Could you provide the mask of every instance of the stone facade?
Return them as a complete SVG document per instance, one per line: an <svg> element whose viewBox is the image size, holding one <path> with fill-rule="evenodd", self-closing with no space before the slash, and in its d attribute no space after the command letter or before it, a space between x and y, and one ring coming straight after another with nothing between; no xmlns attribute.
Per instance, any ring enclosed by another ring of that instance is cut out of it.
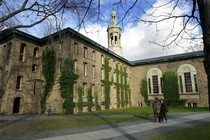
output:
<svg viewBox="0 0 210 140"><path fill-rule="evenodd" d="M111 70L109 73L109 79L112 83L110 89L110 109L115 109L113 108L141 105L145 105L144 100L140 93L140 83L142 79L148 80L150 76L150 72L160 78L164 72L171 71L179 73L183 65L183 73L188 72L188 66L194 68L193 71L189 71L191 75L193 92L180 92L180 98L188 100L186 106L208 106L207 81L205 72L203 66L203 58L204 56L202 52L196 52L190 53L151 59L135 61L131 62L112 52L88 38L69 28L68 28L61 31L41 39L29 35L20 31L14 30L8 30L0 33L0 80L1 93L0 104L0 111L7 114L20 113L40 113L40 99L43 92L43 88L45 84L45 80L42 74L42 67L41 56L46 47L53 47L56 52L56 80L52 90L48 97L46 107L51 106L54 113L62 113L63 98L60 96L59 83L59 79L61 72L62 64L66 58L72 58L75 62L75 73L79 75L79 79L75 81L74 88L74 102L76 103L78 99L77 91L78 87L82 87L84 91L83 101L87 102L87 89L92 86L93 92L94 97L97 91L99 98L99 102L103 110L104 107L104 85L102 82L104 79L104 60L108 59ZM150 101L156 97L163 98L163 93L148 93ZM118 107L119 100L125 102L125 98L128 98L129 104L123 104L121 101ZM83 111L87 110L85 105ZM75 114L77 111L77 107L75 107ZM128 85L128 89L124 87Z"/></svg>

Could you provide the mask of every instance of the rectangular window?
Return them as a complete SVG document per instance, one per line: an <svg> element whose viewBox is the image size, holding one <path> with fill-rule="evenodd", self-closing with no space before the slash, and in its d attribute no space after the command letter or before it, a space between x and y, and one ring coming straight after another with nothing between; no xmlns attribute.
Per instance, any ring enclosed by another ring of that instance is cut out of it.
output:
<svg viewBox="0 0 210 140"><path fill-rule="evenodd" d="M194 78L195 88L195 92L198 92L198 85L197 80L197 76L198 75L194 74Z"/></svg>
<svg viewBox="0 0 210 140"><path fill-rule="evenodd" d="M183 77L179 76L179 80L180 88L180 92L183 93L183 87L182 78Z"/></svg>
<svg viewBox="0 0 210 140"><path fill-rule="evenodd" d="M32 67L32 72L36 72L37 70L37 64L33 64Z"/></svg>
<svg viewBox="0 0 210 140"><path fill-rule="evenodd" d="M15 88L20 90L22 85L22 81L23 77L21 76L17 76L16 86L17 87Z"/></svg>
<svg viewBox="0 0 210 140"><path fill-rule="evenodd" d="M163 93L163 81L162 77L160 77L161 89L161 93Z"/></svg>
<svg viewBox="0 0 210 140"><path fill-rule="evenodd" d="M104 97L104 85L101 85L101 97Z"/></svg>
<svg viewBox="0 0 210 140"><path fill-rule="evenodd" d="M78 54L78 43L75 42L74 45L74 54Z"/></svg>
<svg viewBox="0 0 210 140"><path fill-rule="evenodd" d="M95 66L93 64L92 69L92 78L95 78Z"/></svg>
<svg viewBox="0 0 210 140"><path fill-rule="evenodd" d="M153 75L152 77L153 87L153 93L159 93L158 80L158 76L157 75Z"/></svg>
<svg viewBox="0 0 210 140"><path fill-rule="evenodd" d="M92 90L92 97L95 97L95 84L92 84L92 88L91 86Z"/></svg>
<svg viewBox="0 0 210 140"><path fill-rule="evenodd" d="M104 70L105 69L101 68L101 79L104 80Z"/></svg>
<svg viewBox="0 0 210 140"><path fill-rule="evenodd" d="M26 44L22 43L20 49L20 53L19 60L20 62L24 62L25 60L25 50Z"/></svg>
<svg viewBox="0 0 210 140"><path fill-rule="evenodd" d="M76 75L77 71L77 60L74 60L74 72Z"/></svg>
<svg viewBox="0 0 210 140"><path fill-rule="evenodd" d="M73 86L73 95L76 99L77 95L77 83L75 82Z"/></svg>
<svg viewBox="0 0 210 140"><path fill-rule="evenodd" d="M95 51L92 51L92 60L95 61Z"/></svg>
<svg viewBox="0 0 210 140"><path fill-rule="evenodd" d="M118 81L115 79L117 79L116 76L116 72L114 72L114 82Z"/></svg>
<svg viewBox="0 0 210 140"><path fill-rule="evenodd" d="M86 59L88 55L88 51L87 47L84 47L83 55Z"/></svg>
<svg viewBox="0 0 210 140"><path fill-rule="evenodd" d="M83 96L87 96L87 83L83 83Z"/></svg>
<svg viewBox="0 0 210 140"><path fill-rule="evenodd" d="M185 83L186 92L192 92L192 83L191 79L190 72L186 72L188 73L184 73Z"/></svg>
<svg viewBox="0 0 210 140"><path fill-rule="evenodd" d="M151 95L151 81L149 77L148 82L148 86L149 92Z"/></svg>
<svg viewBox="0 0 210 140"><path fill-rule="evenodd" d="M104 57L105 56L101 55L101 64L104 64Z"/></svg>
<svg viewBox="0 0 210 140"><path fill-rule="evenodd" d="M86 76L87 76L87 63L83 63L83 75Z"/></svg>

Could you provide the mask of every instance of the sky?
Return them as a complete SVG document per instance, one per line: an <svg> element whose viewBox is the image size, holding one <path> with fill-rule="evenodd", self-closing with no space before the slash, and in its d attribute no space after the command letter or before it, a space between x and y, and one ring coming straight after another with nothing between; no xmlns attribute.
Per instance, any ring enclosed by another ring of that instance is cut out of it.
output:
<svg viewBox="0 0 210 140"><path fill-rule="evenodd" d="M156 24L151 24L147 22L138 21L139 19L150 20L158 20L162 18L169 13L173 16L174 15L183 15L187 14L191 12L191 6L190 1L179 1L182 5L181 7L177 7L172 11L173 5L160 6L171 0L138 0L138 4L133 8L129 11L124 20L123 21L124 13L123 9L129 8L133 2L137 0L101 0L99 1L93 1L96 2L100 2L101 6L101 18L104 22L91 22L87 20L85 23L85 28L80 28L78 31L77 24L75 18L71 14L67 13L65 16L65 20L62 21L62 29L69 27L74 29L91 39L105 47L108 48L107 32L107 28L111 19L110 15L113 7L117 14L118 20L122 30L121 33L121 41L123 54L126 59L130 61L145 59L163 56L183 53L201 50L203 50L201 30L194 21L190 21L190 23L186 26L184 31L177 37L177 35L183 28L183 19L179 18L171 20L172 19L165 20ZM48 35L54 27L51 27L47 24L43 23L31 29L26 29L23 31L29 32L34 35L38 37L42 37ZM125 2L123 8L117 5L120 1ZM48 21L55 25L57 23L50 18L49 17ZM174 38L176 41L167 46ZM29 18L23 16L23 22ZM94 5L96 9L98 5Z"/></svg>
<svg viewBox="0 0 210 140"><path fill-rule="evenodd" d="M121 31L122 41L122 50L125 58L131 61L144 59L170 55L183 53L201 50L203 49L202 41L201 39L187 40L182 39L179 37L176 43L179 44L172 43L172 45L163 47L159 46L166 39L173 28L173 34L166 42L166 43L175 38L176 33L178 33L183 27L183 19L177 19L175 23L173 20L168 20L161 22L157 24L152 24L152 25L141 22L133 22L128 20L121 24L122 32ZM79 32L107 48L108 47L107 34L107 28L108 24L88 24L85 29L81 29ZM170 11L172 7L170 6L165 6L158 9L155 13L156 19L161 17L158 15L163 15L166 11ZM182 15L188 13L191 5L187 5L181 9L178 8L174 10L174 14ZM188 38L188 34L195 34L202 38L199 27L194 29L182 35L184 38ZM147 19L152 19L149 17L144 13L140 14L140 18ZM160 5L162 0L158 0L153 3L153 7ZM154 9L146 7L143 7L146 12L153 12ZM111 10L110 8L106 11L104 11L110 19ZM195 26L193 22L187 26L186 29L191 29ZM121 17L120 13L115 10L118 15L116 16ZM156 31L158 27L158 32ZM136 11L131 11L134 12Z"/></svg>

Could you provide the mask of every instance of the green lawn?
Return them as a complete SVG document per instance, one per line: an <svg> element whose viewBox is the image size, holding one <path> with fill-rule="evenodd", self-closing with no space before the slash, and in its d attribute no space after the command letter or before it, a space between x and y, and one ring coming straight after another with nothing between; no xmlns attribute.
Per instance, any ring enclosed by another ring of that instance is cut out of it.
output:
<svg viewBox="0 0 210 140"><path fill-rule="evenodd" d="M50 130L66 128L70 128L87 126L91 126L101 124L105 124L114 125L123 122L140 121L144 119L153 119L153 112L151 107L133 107L129 108L119 109L104 111L93 112L71 115L74 116L82 116L77 118L73 117L67 118L64 117L60 119L39 120L28 120L20 122L16 122L11 124L8 126L8 130L12 130L22 132L37 132ZM181 108L169 108L170 113L171 112L187 112L208 111L208 108L183 108L179 107ZM106 116L113 115L123 115L119 117L118 116L112 117L101 117L97 115L108 115ZM129 116L122 116L124 115L131 115ZM91 116L89 117L82 117L84 116Z"/></svg>
<svg viewBox="0 0 210 140"><path fill-rule="evenodd" d="M210 122L202 125L195 126L188 128L181 129L173 132L168 133L164 135L159 136L155 136L151 138L150 138L146 140L209 140L210 138Z"/></svg>

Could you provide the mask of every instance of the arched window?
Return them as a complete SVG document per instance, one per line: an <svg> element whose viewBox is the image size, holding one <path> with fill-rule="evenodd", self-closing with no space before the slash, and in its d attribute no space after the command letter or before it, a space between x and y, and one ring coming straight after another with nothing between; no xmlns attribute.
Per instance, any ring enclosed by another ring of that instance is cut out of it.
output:
<svg viewBox="0 0 210 140"><path fill-rule="evenodd" d="M152 68L148 70L147 75L148 89L148 93L151 94L161 94L162 92L162 71L158 68Z"/></svg>
<svg viewBox="0 0 210 140"><path fill-rule="evenodd" d="M194 66L190 64L183 64L180 66L179 67L177 71L179 82L180 93L193 93L198 92L198 87L197 76L197 72Z"/></svg>

